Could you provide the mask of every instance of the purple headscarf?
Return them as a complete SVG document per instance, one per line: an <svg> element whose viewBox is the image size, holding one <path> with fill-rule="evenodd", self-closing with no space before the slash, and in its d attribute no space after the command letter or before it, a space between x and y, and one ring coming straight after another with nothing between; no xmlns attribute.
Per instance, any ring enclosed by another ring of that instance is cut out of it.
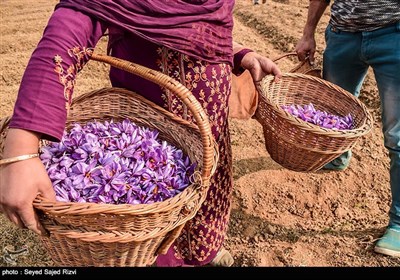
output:
<svg viewBox="0 0 400 280"><path fill-rule="evenodd" d="M55 8L64 7L71 8L133 33L153 42L204 60L216 63L224 62L232 64L232 36L233 20L232 16L234 0L156 0L147 1L141 0L136 1L118 0L62 0Z"/></svg>

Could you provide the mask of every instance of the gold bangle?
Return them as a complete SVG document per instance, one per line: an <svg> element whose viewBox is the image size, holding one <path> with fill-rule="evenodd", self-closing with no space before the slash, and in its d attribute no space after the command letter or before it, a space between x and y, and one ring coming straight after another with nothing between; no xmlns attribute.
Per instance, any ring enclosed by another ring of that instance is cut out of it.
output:
<svg viewBox="0 0 400 280"><path fill-rule="evenodd" d="M39 153L34 153L36 154L30 154L22 155L14 157L3 159L0 160L0 166L6 164L13 163L19 161L21 161L37 157L39 156Z"/></svg>

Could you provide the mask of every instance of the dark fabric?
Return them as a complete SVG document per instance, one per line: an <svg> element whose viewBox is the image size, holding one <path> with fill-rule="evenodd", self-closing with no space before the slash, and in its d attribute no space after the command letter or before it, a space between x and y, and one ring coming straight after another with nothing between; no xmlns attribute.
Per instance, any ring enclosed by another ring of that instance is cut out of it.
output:
<svg viewBox="0 0 400 280"><path fill-rule="evenodd" d="M400 21L400 0L379 0L381 1L371 0L360 1L354 0L336 0L332 2L330 24L340 30L350 32L356 32L371 31L385 27L396 23Z"/></svg>
<svg viewBox="0 0 400 280"><path fill-rule="evenodd" d="M62 0L55 8L65 7L74 9L119 28L136 34L150 41L198 58L209 62L226 63L232 64L232 37L233 19L232 15L234 0L173 1L163 0L141 1L111 0Z"/></svg>

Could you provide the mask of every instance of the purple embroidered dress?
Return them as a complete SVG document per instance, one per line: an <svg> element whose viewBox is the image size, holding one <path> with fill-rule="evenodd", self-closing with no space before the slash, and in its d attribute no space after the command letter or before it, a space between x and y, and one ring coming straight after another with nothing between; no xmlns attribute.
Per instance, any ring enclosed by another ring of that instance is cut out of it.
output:
<svg viewBox="0 0 400 280"><path fill-rule="evenodd" d="M232 52L232 0L222 1L171 1L167 0L141 1L125 4L130 1L114 0L101 0L97 1L81 0L66 0L60 2L49 21L42 38L32 55L23 77L11 121L10 127L30 130L42 133L44 138L59 141L65 128L66 108L71 101L76 75L90 58L90 55L99 39L108 31L109 37L109 52L113 56L137 63L164 73L176 79L186 86L194 94L208 114L213 134L219 146L220 158L216 172L212 179L207 198L195 217L187 223L181 234L166 254L157 258L157 266L204 265L211 261L221 247L225 237L229 220L232 185L232 163L228 122L228 100L231 90ZM193 121L192 117L186 106L166 90L153 83L118 69L110 68L110 78L113 86L126 88L136 92L172 112L188 120Z"/></svg>

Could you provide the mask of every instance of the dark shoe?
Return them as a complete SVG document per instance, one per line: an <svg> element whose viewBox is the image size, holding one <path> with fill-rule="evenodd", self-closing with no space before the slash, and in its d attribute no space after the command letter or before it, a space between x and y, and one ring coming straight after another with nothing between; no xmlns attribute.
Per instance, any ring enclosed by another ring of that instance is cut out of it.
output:
<svg viewBox="0 0 400 280"><path fill-rule="evenodd" d="M374 251L377 253L383 254L389 256L396 257L400 257L400 231L392 228L388 228L385 233L378 241L375 246Z"/></svg>

